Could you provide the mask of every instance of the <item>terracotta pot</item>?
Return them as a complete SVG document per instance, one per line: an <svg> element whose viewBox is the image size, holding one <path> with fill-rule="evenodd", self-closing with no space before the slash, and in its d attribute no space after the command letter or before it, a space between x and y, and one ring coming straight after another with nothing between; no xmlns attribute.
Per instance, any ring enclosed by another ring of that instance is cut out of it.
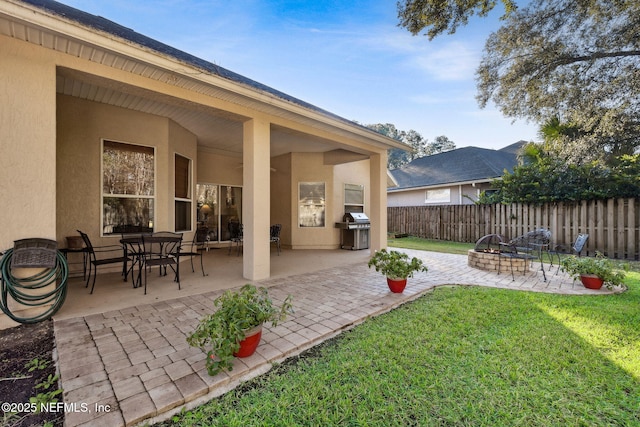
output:
<svg viewBox="0 0 640 427"><path fill-rule="evenodd" d="M261 339L262 329L262 325L253 328L246 331L245 337L240 343L240 347L238 351L233 355L236 357L247 357L252 355L256 350L259 344Z"/></svg>
<svg viewBox="0 0 640 427"><path fill-rule="evenodd" d="M599 289L603 286L604 280L599 277L595 275L589 274L581 274L580 277L582 283L586 288L591 289Z"/></svg>
<svg viewBox="0 0 640 427"><path fill-rule="evenodd" d="M403 292L405 288L407 283L407 279L396 279L388 278L387 276L387 283L390 290L394 293L401 293Z"/></svg>

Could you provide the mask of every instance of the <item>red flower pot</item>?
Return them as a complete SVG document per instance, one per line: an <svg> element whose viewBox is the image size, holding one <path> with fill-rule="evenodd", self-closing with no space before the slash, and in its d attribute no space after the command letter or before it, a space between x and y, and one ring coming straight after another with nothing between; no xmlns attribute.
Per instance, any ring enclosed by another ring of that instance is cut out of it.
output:
<svg viewBox="0 0 640 427"><path fill-rule="evenodd" d="M240 347L238 351L234 353L234 357L247 357L252 355L256 350L259 344L261 339L262 329L262 325L250 329L246 332L245 337L240 343Z"/></svg>
<svg viewBox="0 0 640 427"><path fill-rule="evenodd" d="M580 277L582 283L586 288L591 289L599 289L603 286L604 280L599 277L595 275L589 274L581 274Z"/></svg>
<svg viewBox="0 0 640 427"><path fill-rule="evenodd" d="M403 292L405 288L407 283L407 279L396 279L388 278L387 276L387 283L389 288L391 292L396 293L401 293Z"/></svg>

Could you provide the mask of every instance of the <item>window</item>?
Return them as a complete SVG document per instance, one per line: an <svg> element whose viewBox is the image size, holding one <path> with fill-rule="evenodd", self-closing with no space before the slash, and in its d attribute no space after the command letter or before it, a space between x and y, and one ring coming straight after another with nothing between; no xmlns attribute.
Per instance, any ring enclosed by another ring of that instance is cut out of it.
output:
<svg viewBox="0 0 640 427"><path fill-rule="evenodd" d="M426 191L425 199L425 203L434 204L450 203L450 188L441 189L429 190Z"/></svg>
<svg viewBox="0 0 640 427"><path fill-rule="evenodd" d="M325 182L299 182L299 227L325 227Z"/></svg>
<svg viewBox="0 0 640 427"><path fill-rule="evenodd" d="M175 156L175 232L191 231L192 210L191 197L191 161L187 158L177 154Z"/></svg>
<svg viewBox="0 0 640 427"><path fill-rule="evenodd" d="M102 231L105 236L124 233L152 232L154 216L154 185L155 173L154 148L104 140L103 144L102 159Z"/></svg>
<svg viewBox="0 0 640 427"><path fill-rule="evenodd" d="M344 189L344 201L345 207L344 212L364 213L364 185L349 184L345 184Z"/></svg>

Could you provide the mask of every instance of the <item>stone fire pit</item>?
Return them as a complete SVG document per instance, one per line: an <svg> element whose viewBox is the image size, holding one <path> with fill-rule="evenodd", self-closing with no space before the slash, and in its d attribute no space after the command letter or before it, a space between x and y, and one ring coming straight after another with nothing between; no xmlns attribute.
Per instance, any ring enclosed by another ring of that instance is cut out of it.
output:
<svg viewBox="0 0 640 427"><path fill-rule="evenodd" d="M482 237L476 243L475 248L468 251L468 265L473 268L488 271L494 271L500 273L510 273L513 266L513 273L524 273L529 271L529 260L517 258L510 259L504 258L500 261L500 244L504 240L499 234L491 234Z"/></svg>

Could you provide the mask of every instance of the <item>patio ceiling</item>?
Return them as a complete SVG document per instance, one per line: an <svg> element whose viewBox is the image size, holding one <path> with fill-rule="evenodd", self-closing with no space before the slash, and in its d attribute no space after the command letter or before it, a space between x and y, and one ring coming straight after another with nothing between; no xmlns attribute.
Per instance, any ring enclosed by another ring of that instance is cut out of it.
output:
<svg viewBox="0 0 640 427"><path fill-rule="evenodd" d="M197 136L199 147L211 152L234 157L242 157L243 124L248 118L243 116L159 93L70 69L59 67L57 74L57 92L61 94L169 118ZM291 152L325 152L347 148L342 145L332 141L272 124L271 139L271 157Z"/></svg>

